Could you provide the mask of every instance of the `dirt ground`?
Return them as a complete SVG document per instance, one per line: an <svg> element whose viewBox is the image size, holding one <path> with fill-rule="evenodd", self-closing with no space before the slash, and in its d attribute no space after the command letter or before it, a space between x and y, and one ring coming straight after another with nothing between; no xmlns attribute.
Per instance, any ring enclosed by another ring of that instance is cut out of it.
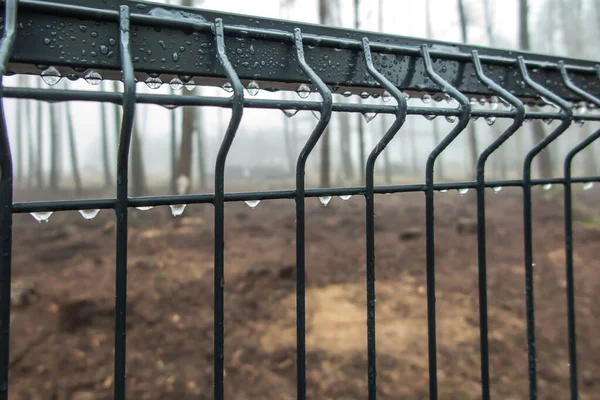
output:
<svg viewBox="0 0 600 400"><path fill-rule="evenodd" d="M113 213L105 210L89 222L75 212L56 213L42 225L28 215L14 216L13 285L23 296L12 309L10 399L112 399L114 324L115 233ZM190 205L182 218L171 217L167 206L131 213L128 278L127 389L130 399L212 399L213 315L213 233L212 206ZM226 204L225 285L226 395L227 399L295 399L295 218L293 201L263 201L255 210L242 203ZM308 399L366 399L367 378L366 346L364 198L355 196L347 202L335 197L326 208L315 198L307 200L306 246L307 262L307 363ZM424 194L397 194L376 197L377 355L379 399L428 399L424 213ZM475 399L480 397L476 235L468 226L476 214L473 190L463 197L453 191L436 195L436 255L438 354L440 399ZM527 380L521 191L505 189L497 194L488 191L487 213L490 350L492 392L496 399L524 399L527 395ZM537 353L540 399L568 399L568 375L563 216L560 192L542 201L537 187L534 210ZM600 239L600 218L592 214L600 195L576 188L575 251L580 398L593 399L600 390L600 341L594 338L600 328L600 275L596 264Z"/></svg>

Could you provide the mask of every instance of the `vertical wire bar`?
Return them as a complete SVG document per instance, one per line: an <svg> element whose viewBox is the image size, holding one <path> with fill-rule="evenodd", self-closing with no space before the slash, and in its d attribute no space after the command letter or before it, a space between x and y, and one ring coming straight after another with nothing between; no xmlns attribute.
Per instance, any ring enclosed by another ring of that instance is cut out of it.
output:
<svg viewBox="0 0 600 400"><path fill-rule="evenodd" d="M2 80L16 39L17 0L9 0L5 1L4 30L0 43L0 175L0 302L0 400L8 400L8 380L10 356L9 357L10 322L12 238L12 213L13 191L13 164L3 101L4 89Z"/></svg>
<svg viewBox="0 0 600 400"><path fill-rule="evenodd" d="M313 149L329 123L332 113L332 94L328 87L307 63L304 54L302 34L300 28L295 28L294 33L294 42L296 50L296 55L299 66L312 83L315 84L322 98L321 115L318 122L299 155L296 167L296 285L296 324L297 346L297 399L302 400L306 399L306 370L305 323L305 170L307 159Z"/></svg>
<svg viewBox="0 0 600 400"><path fill-rule="evenodd" d="M128 218L128 185L129 153L135 114L136 96L135 76L130 47L130 11L128 6L122 5L120 9L120 38L121 66L123 73L124 92L122 102L123 114L119 142L117 165L117 196L115 206L116 220L116 292L115 325L115 340L114 399L119 400L124 400L126 387L126 317L127 273Z"/></svg>
<svg viewBox="0 0 600 400"><path fill-rule="evenodd" d="M377 395L376 384L376 338L375 299L376 295L375 288L375 221L374 198L374 169L376 160L404 124L407 113L407 103L403 93L381 74L376 69L373 63L369 40L365 36L362 40L362 49L364 54L366 67L370 75L396 99L398 104L396 112L396 119L370 154L366 163L365 181L366 185L365 191L366 207L366 247L367 263L366 267L367 295L367 342L368 364L368 400L375 400Z"/></svg>
<svg viewBox="0 0 600 400"><path fill-rule="evenodd" d="M564 116L560 125L550 134L531 149L525 156L523 167L523 204L524 228L525 285L528 359L529 396L531 400L537 399L536 353L535 342L534 284L533 273L532 203L531 194L531 168L535 156L566 131L571 124L573 117L573 113L568 103L530 78L524 59L521 55L518 59L518 66L524 82L541 96L547 99L559 107Z"/></svg>
<svg viewBox="0 0 600 400"><path fill-rule="evenodd" d="M487 278L486 241L485 183L485 165L491 154L509 139L523 124L525 112L525 107L521 101L485 75L477 51L472 51L473 62L478 79L492 91L512 105L516 111L512 124L480 154L476 165L477 199L477 218L478 278L479 300L481 376L482 400L490 400L490 395L489 354L488 337Z"/></svg>
<svg viewBox="0 0 600 400"><path fill-rule="evenodd" d="M571 400L578 400L577 358L576 337L576 326L574 284L573 257L573 235L572 212L572 162L575 156L600 137L600 128L573 148L566 156L564 162L564 219L565 231L566 283L568 340L570 387L570 392ZM600 107L600 99L590 94L573 84L568 75L567 70L562 60L559 64L562 80L566 87L587 100ZM597 74L600 79L600 67L596 67Z"/></svg>
<svg viewBox="0 0 600 400"><path fill-rule="evenodd" d="M426 251L427 301L428 341L429 375L429 381L430 399L436 400L438 391L437 386L437 364L436 335L435 260L434 225L434 168L436 159L466 127L468 124L471 112L471 106L468 98L438 75L433 69L432 62L427 45L421 45L421 52L427 74L442 90L457 101L461 112L456 125L429 154L426 165L425 189L426 203Z"/></svg>
<svg viewBox="0 0 600 400"><path fill-rule="evenodd" d="M224 31L223 22L220 18L215 20L214 27L214 32L217 49L217 58L233 88L233 94L231 98L232 110L232 116L216 158L215 172L214 221L214 262L215 266L214 274L214 400L220 400L224 399L224 211L225 205L224 182L225 166L227 155L237 132L243 113L244 88L236 72L227 57L224 39Z"/></svg>

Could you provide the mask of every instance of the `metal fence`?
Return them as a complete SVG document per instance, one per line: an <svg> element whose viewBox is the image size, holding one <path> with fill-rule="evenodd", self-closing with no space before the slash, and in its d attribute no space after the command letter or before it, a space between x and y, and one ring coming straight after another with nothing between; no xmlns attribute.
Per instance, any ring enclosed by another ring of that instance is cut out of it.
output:
<svg viewBox="0 0 600 400"><path fill-rule="evenodd" d="M572 183L600 181L600 177L571 177L573 158L600 136L600 129L570 150L564 161L564 174L562 178L532 179L532 162L539 153L577 121L600 121L600 114L575 114L573 104L583 102L600 107L599 69L593 62L459 45L272 20L153 5L137 1L111 0L100 2L89 0L4 0L3 38L0 44L0 70L2 74L38 74L52 65L64 76L82 79L89 68L101 72L105 78L123 80L124 93L1 87L1 97L53 101L82 101L107 102L121 105L123 112L118 155L116 198L109 199L13 203L13 169L5 115L2 107L0 145L0 277L0 398L8 399L12 218L15 213L74 210L114 209L116 220L116 294L114 380L114 399L125 399L127 251L128 209L134 207L203 203L214 205L214 399L224 399L224 329L224 210L225 202L273 199L294 199L296 207L297 399L306 398L305 332L305 198L318 196L361 195L366 199L366 281L365 318L367 323L368 379L368 399L376 399L376 340L374 195L383 193L424 192L426 205L426 252L429 383L429 398L437 399L435 247L434 216L435 193L442 190L475 188L477 195L477 222L481 373L481 397L490 399L486 274L486 187L519 187L523 190L524 267L530 399L537 398L532 232L532 186L557 183L564 187L564 216L568 323L568 338L571 399L578 397L573 274L573 254ZM150 197L128 197L128 157L136 104L215 106L233 109L216 161L214 194ZM237 193L224 192L225 163L245 108L320 111L319 120L296 161L296 190ZM365 186L321 189L305 189L305 168L307 159L327 127L334 112L391 114L396 118L367 159ZM445 116L456 122L427 158L425 184L374 186L375 161L402 127L407 115ZM513 123L479 154L475 182L434 183L435 160L465 130L471 118L507 118ZM485 172L487 158L519 129L526 119L560 120L560 125L526 153L521 180L486 181ZM233 92L231 98L220 98L143 94L136 93L136 83L156 74L212 86L230 83ZM243 83L258 81L264 90L317 90L323 101L245 99ZM457 109L408 106L405 93L445 94L459 103ZM358 94L364 92L393 97L397 105L335 103L332 93ZM169 30L170 40L203 50L188 58L158 47L164 30ZM111 48L85 56L81 46L85 24L99 32L97 43ZM472 109L472 100L496 95L510 106L510 110ZM555 112L532 112L525 108L527 104L554 104ZM234 52L235 40L244 41L252 51ZM49 31L59 31L50 38ZM63 42L62 35L71 37Z"/></svg>

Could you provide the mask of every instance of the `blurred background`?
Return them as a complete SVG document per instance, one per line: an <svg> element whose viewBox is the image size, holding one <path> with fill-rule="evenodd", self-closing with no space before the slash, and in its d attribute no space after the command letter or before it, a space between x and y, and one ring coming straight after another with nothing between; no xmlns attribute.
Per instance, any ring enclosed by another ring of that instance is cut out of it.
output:
<svg viewBox="0 0 600 400"><path fill-rule="evenodd" d="M497 47L519 49L578 58L589 58L594 54L600 5L594 1L531 0L527 1L462 0L458 1L321 0L317 1L266 0L260 1L178 1L180 5L372 31ZM6 100L14 152L18 188L66 189L80 197L86 189L110 190L115 180L116 129L121 118L118 106L86 103L44 104L20 100ZM161 191L178 192L177 181L188 182L179 192L212 192L212 177L216 153L230 116L230 110L210 107L169 109L154 105L139 105L131 154L131 183L133 196ZM290 188L296 157L318 119L309 111L299 112L247 109L227 162L227 180L244 186L251 182ZM334 116L327 133L309 159L307 179L310 185L327 187L361 183L363 178L365 158L391 123L393 117L340 113ZM426 155L452 126L442 117L430 121L420 116L411 116L378 163L378 176L386 183L422 181ZM438 163L437 180L473 180L475 159L481 150L511 122L492 119L472 121L467 133L460 136L443 154ZM543 138L558 123L535 121L528 124L492 157L488 166L488 177L504 178L519 174L524 149ZM73 81L56 76L50 68L39 77L8 77L5 84L89 90L123 90L120 83L103 81L97 72L89 71L87 80ZM574 125L572 134L564 135L551 148L540 155L535 175L549 177L561 171L558 161L574 143L591 132L589 126ZM138 92L228 97L230 92L220 88L185 85L178 79L168 82L152 78L138 84ZM596 174L598 166L593 155L599 146L593 145L577 161L576 170L589 174ZM299 97L293 93L268 93L252 85L246 96L260 98ZM390 99L354 96L346 98L338 94L334 101L382 103ZM413 105L447 106L446 99L439 97L432 100L416 98L408 100ZM474 106L483 108L505 107L503 103L489 99ZM320 96L314 92L306 100L319 100ZM595 111L575 105L582 112ZM328 149L320 148L326 140Z"/></svg>
<svg viewBox="0 0 600 400"><path fill-rule="evenodd" d="M110 209L14 215L11 330L10 398L68 400L112 399L114 371L115 218ZM213 211L211 203L130 209L128 256L127 383L128 399L213 399ZM225 381L227 399L296 399L296 221L294 199L225 204ZM172 4L400 35L592 59L598 54L600 0L180 0ZM306 331L308 399L366 399L367 381L365 270L365 209L363 196L306 198ZM121 114L120 106L87 102L53 103L4 99L15 168L15 201L103 197L115 197L117 143ZM378 398L383 399L428 399L425 215L423 192L375 196ZM435 238L439 399L481 399L476 205L474 189L435 193ZM130 156L130 196L213 192L216 155L232 111L214 107L168 107L138 104ZM521 187L496 187L486 191L487 256L491 390L495 399L524 399L528 394ZM562 185L534 186L533 229L538 381L539 399L568 399L569 379ZM226 163L226 192L294 188L295 161L318 120L311 111L246 109ZM596 261L600 236L599 196L592 182L574 184L574 256L580 399L596 399L600 390L600 310L597 305L600 282ZM309 187L363 186L365 159L393 121L393 116L335 112L327 131L308 159L306 179ZM376 184L423 183L427 155L457 122L452 118L412 115L376 163ZM473 120L436 162L436 182L474 180L476 158L512 121L491 118ZM524 154L560 123L540 120L527 123L487 161L486 179L521 179ZM86 79L71 81L50 67L38 76L11 76L4 79L6 85L98 91L123 91L121 82L104 81L97 71L86 71ZM561 177L564 154L599 127L595 123L575 124L534 160L534 177ZM208 87L152 76L136 84L138 92L196 96L230 97L231 87ZM251 81L245 97L321 101L317 93L267 92ZM590 146L575 159L574 175L598 176L597 145ZM334 102L393 104L384 96L334 94ZM414 94L408 104L433 107L457 107L450 99ZM475 109L507 109L503 103L493 98L473 101ZM599 112L587 103L573 104L577 114ZM553 111L549 105L526 107L533 111Z"/></svg>

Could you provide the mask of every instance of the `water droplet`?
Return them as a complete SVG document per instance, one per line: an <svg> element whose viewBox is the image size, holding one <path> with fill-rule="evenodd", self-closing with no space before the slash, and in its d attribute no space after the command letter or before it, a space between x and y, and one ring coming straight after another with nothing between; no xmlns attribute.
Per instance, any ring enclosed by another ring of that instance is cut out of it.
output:
<svg viewBox="0 0 600 400"><path fill-rule="evenodd" d="M151 206L140 206L138 207L134 207L138 210L143 211L147 211L155 207Z"/></svg>
<svg viewBox="0 0 600 400"><path fill-rule="evenodd" d="M57 69L51 66L52 67L49 67L41 73L42 80L47 84L51 86L55 85L56 84L60 81L62 77Z"/></svg>
<svg viewBox="0 0 600 400"><path fill-rule="evenodd" d="M105 54L104 55L108 54L108 47L105 45L100 45L99 49L101 54Z"/></svg>
<svg viewBox="0 0 600 400"><path fill-rule="evenodd" d="M552 119L548 118L542 120L546 125L550 125L553 121Z"/></svg>
<svg viewBox="0 0 600 400"><path fill-rule="evenodd" d="M350 199L351 197L352 199L352 195L341 195L339 196L341 200L346 201Z"/></svg>
<svg viewBox="0 0 600 400"><path fill-rule="evenodd" d="M448 191L448 189L444 189L440 190L440 193L447 193Z"/></svg>
<svg viewBox="0 0 600 400"><path fill-rule="evenodd" d="M348 91L345 92L344 93L343 91L342 96L346 97L350 97L352 94L352 92ZM300 96L300 93L299 96L301 97L303 96ZM303 98L305 98L304 96Z"/></svg>
<svg viewBox="0 0 600 400"><path fill-rule="evenodd" d="M411 97L410 94L409 94L406 92L403 93L403 94L405 98L406 101L410 100Z"/></svg>
<svg viewBox="0 0 600 400"><path fill-rule="evenodd" d="M309 96L311 92L309 86L305 84L301 84L296 91L296 92L300 98L305 99ZM343 94L346 95L347 91Z"/></svg>
<svg viewBox="0 0 600 400"><path fill-rule="evenodd" d="M436 117L436 115L432 114L428 114L424 115L425 118L430 121L434 120Z"/></svg>
<svg viewBox="0 0 600 400"><path fill-rule="evenodd" d="M145 82L147 86L151 89L157 89L161 87L162 83L161 79L158 77L148 77Z"/></svg>
<svg viewBox="0 0 600 400"><path fill-rule="evenodd" d="M367 92L362 92L358 95L363 99L368 99L370 96L371 95Z"/></svg>
<svg viewBox="0 0 600 400"><path fill-rule="evenodd" d="M445 117L446 121L450 123L454 123L456 120L456 116L452 116L450 115Z"/></svg>
<svg viewBox="0 0 600 400"><path fill-rule="evenodd" d="M381 97L384 102L388 102L390 101L392 96L391 95L388 91L384 91Z"/></svg>
<svg viewBox="0 0 600 400"><path fill-rule="evenodd" d="M432 98L428 93L425 93L421 98L422 102L426 104L431 102Z"/></svg>
<svg viewBox="0 0 600 400"><path fill-rule="evenodd" d="M258 83L255 81L251 81L246 88L247 92L252 96L256 96L258 93L260 89Z"/></svg>
<svg viewBox="0 0 600 400"><path fill-rule="evenodd" d="M544 184L542 187L542 188L544 191L548 191L552 189L553 185L549 183L548 184Z"/></svg>
<svg viewBox="0 0 600 400"><path fill-rule="evenodd" d="M471 97L469 101L471 106L475 106L477 103L477 99L473 97Z"/></svg>
<svg viewBox="0 0 600 400"><path fill-rule="evenodd" d="M92 70L86 74L84 78L89 84L94 85L99 85L102 81L102 76L97 72Z"/></svg>
<svg viewBox="0 0 600 400"><path fill-rule="evenodd" d="M496 117L490 116L489 116L485 118L487 124L490 126L494 125L495 121L496 121Z"/></svg>
<svg viewBox="0 0 600 400"><path fill-rule="evenodd" d="M555 108L559 108L560 107L548 99L542 96L540 96L540 97L545 104L550 105Z"/></svg>
<svg viewBox="0 0 600 400"><path fill-rule="evenodd" d="M183 83L180 79L176 77L171 80L169 84L172 89L175 90L181 90L183 87Z"/></svg>
<svg viewBox="0 0 600 400"><path fill-rule="evenodd" d="M260 204L261 200L248 200L244 202L249 206L249 207L253 209L257 207Z"/></svg>
<svg viewBox="0 0 600 400"><path fill-rule="evenodd" d="M584 114L588 111L587 106L585 102L581 102L577 105L577 109L576 111L580 114Z"/></svg>
<svg viewBox="0 0 600 400"><path fill-rule="evenodd" d="M500 192L503 188L500 186L496 186L498 187L493 187L492 189L494 193L496 193Z"/></svg>
<svg viewBox="0 0 600 400"><path fill-rule="evenodd" d="M468 193L469 189L470 188L460 188L462 189L458 189L459 194L462 196L463 196Z"/></svg>
<svg viewBox="0 0 600 400"><path fill-rule="evenodd" d="M490 99L490 106L492 110L496 110L497 109L499 105L499 101L497 96L492 96Z"/></svg>
<svg viewBox="0 0 600 400"><path fill-rule="evenodd" d="M318 120L320 120L321 116L320 111L315 110L311 110L312 115Z"/></svg>
<svg viewBox="0 0 600 400"><path fill-rule="evenodd" d="M179 59L179 54L176 52L175 51L172 55L172 57L173 61L177 62Z"/></svg>
<svg viewBox="0 0 600 400"><path fill-rule="evenodd" d="M594 186L594 182L588 182L583 185L583 190L589 190L593 188Z"/></svg>
<svg viewBox="0 0 600 400"><path fill-rule="evenodd" d="M485 106L487 102L487 99L484 97L480 98L479 97L478 101L481 106Z"/></svg>
<svg viewBox="0 0 600 400"><path fill-rule="evenodd" d="M501 97L499 97L500 102L504 107L512 109L514 108L508 101Z"/></svg>
<svg viewBox="0 0 600 400"><path fill-rule="evenodd" d="M290 118L297 114L298 110L296 109L282 109L282 111L286 117Z"/></svg>
<svg viewBox="0 0 600 400"><path fill-rule="evenodd" d="M524 118L524 122L527 123L528 123L532 122L532 118Z"/></svg>
<svg viewBox="0 0 600 400"><path fill-rule="evenodd" d="M186 204L179 204L177 205L170 205L172 215L176 217L182 215L186 207Z"/></svg>
<svg viewBox="0 0 600 400"><path fill-rule="evenodd" d="M222 87L222 89L229 93L233 92L233 90L232 86L230 82L226 82Z"/></svg>
<svg viewBox="0 0 600 400"><path fill-rule="evenodd" d="M362 114L364 118L367 123L371 122L377 115L377 113L373 112L364 112L366 113L362 113Z"/></svg>
<svg viewBox="0 0 600 400"><path fill-rule="evenodd" d="M582 120L574 120L574 124L580 127L584 125L584 121Z"/></svg>
<svg viewBox="0 0 600 400"><path fill-rule="evenodd" d="M100 210L101 209L92 209L88 210L80 210L78 211L84 219L89 220L91 220L95 218L98 214Z"/></svg>
<svg viewBox="0 0 600 400"><path fill-rule="evenodd" d="M53 213L52 211L44 211L40 212L33 212L29 214L40 223L45 222L46 224Z"/></svg>
<svg viewBox="0 0 600 400"><path fill-rule="evenodd" d="M191 79L187 81L184 86L189 91L191 91L195 89L195 82Z"/></svg>
<svg viewBox="0 0 600 400"><path fill-rule="evenodd" d="M442 95L435 95L433 99L434 101L439 103L440 102L445 99L444 98Z"/></svg>
<svg viewBox="0 0 600 400"><path fill-rule="evenodd" d="M318 197L319 201L325 206L327 206L330 202L332 198L332 196L320 196L322 197Z"/></svg>

